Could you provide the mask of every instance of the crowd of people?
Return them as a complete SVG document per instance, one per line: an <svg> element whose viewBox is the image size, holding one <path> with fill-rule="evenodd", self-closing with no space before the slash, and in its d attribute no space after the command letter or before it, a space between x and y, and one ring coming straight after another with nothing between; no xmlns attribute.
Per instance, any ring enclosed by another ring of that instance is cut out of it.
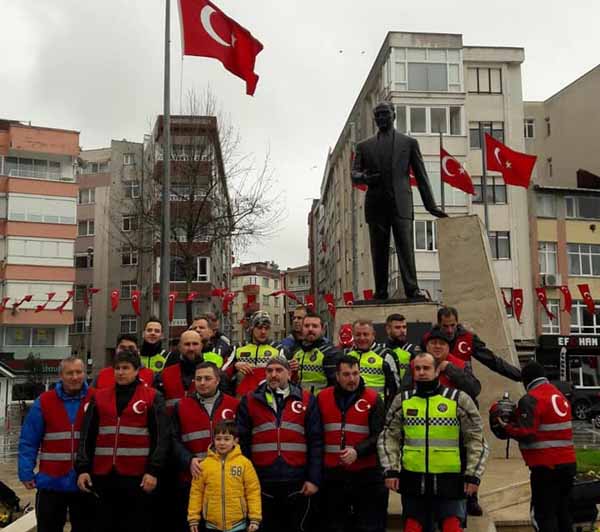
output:
<svg viewBox="0 0 600 532"><path fill-rule="evenodd" d="M535 365L521 370L492 353L477 336L460 325L456 308L440 308L436 324L416 346L407 342L407 319L398 313L388 316L385 326L387 341L378 344L373 323L362 318L340 329L340 342L336 345L326 337L322 318L301 306L294 311L292 334L279 343L270 342L271 318L261 310L250 318L247 342L235 347L219 331L216 315L198 316L181 336L176 350L169 353L162 348L162 325L154 317L145 324L141 346L134 335L122 334L117 340L112 365L101 370L89 386L82 360L73 357L61 361L58 384L36 400L22 426L19 453L19 478L28 489L36 489L38 532L62 532L68 513L72 532L165 531L264 531L383 532L386 528L389 490L401 492L405 530L454 532L463 529L468 515L481 515L477 493L489 453L476 400L482 388L470 364L473 358L504 377L523 382L529 388L513 419L501 420L503 431L520 441L525 460L539 478L534 496L534 515L542 530L566 530L564 508L554 500L552 508L539 493L545 478L568 485L574 460L568 403ZM548 400L562 415L548 418Z"/></svg>

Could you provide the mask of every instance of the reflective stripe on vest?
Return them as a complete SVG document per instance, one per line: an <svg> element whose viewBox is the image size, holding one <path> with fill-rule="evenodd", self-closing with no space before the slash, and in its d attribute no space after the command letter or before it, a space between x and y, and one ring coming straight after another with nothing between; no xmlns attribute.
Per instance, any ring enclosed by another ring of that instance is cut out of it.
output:
<svg viewBox="0 0 600 532"><path fill-rule="evenodd" d="M56 461L71 461L73 456L71 453L59 453L43 452L39 452L39 460Z"/></svg>
<svg viewBox="0 0 600 532"><path fill-rule="evenodd" d="M411 353L401 348L397 347L392 350L393 354L394 353L398 369L399 377L401 382L406 372L410 367Z"/></svg>
<svg viewBox="0 0 600 532"><path fill-rule="evenodd" d="M298 383L305 389L316 395L327 386L327 378L323 367L325 355L320 349L316 348L307 352L302 349L298 350L293 356L293 360L297 360L299 364L298 375L299 378Z"/></svg>
<svg viewBox="0 0 600 532"><path fill-rule="evenodd" d="M383 400L384 397L385 385L385 376L383 368L384 359L374 351L370 351L362 353L355 351L351 351L347 354L359 360L360 372L366 387L375 390Z"/></svg>
<svg viewBox="0 0 600 532"><path fill-rule="evenodd" d="M543 441L531 443L520 443L519 446L522 449L544 449L564 447L569 447L573 445L573 440L549 440L547 441Z"/></svg>
<svg viewBox="0 0 600 532"><path fill-rule="evenodd" d="M405 393L402 403L404 442L402 453L402 467L408 471L420 473L459 473L461 469L460 448L460 425L457 415L457 401L458 391L443 388L439 394L431 397L418 397L412 392Z"/></svg>
<svg viewBox="0 0 600 532"><path fill-rule="evenodd" d="M275 443L254 444L250 447L253 453L258 453L270 451L275 451L279 450L286 451L302 452L306 452L307 448L306 444L292 443L285 443L283 442L279 444Z"/></svg>
<svg viewBox="0 0 600 532"><path fill-rule="evenodd" d="M112 456L113 454L117 456L127 456L146 457L149 452L149 448L117 448L115 452L114 447L96 447L95 454L101 456Z"/></svg>
<svg viewBox="0 0 600 532"><path fill-rule="evenodd" d="M80 438L80 431L76 431L72 432L69 431L65 432L49 432L44 434L43 440L48 441L53 441L66 439L70 439L72 434L74 438Z"/></svg>
<svg viewBox="0 0 600 532"><path fill-rule="evenodd" d="M138 436L146 436L150 434L148 428L142 427L130 427L122 425L118 427L118 431L120 434ZM98 428L98 434L117 434L117 426L103 426Z"/></svg>
<svg viewBox="0 0 600 532"><path fill-rule="evenodd" d="M203 430L199 431L193 432L181 435L181 440L184 442L189 442L202 439L209 438L211 437L211 433L210 430Z"/></svg>
<svg viewBox="0 0 600 532"><path fill-rule="evenodd" d="M540 424L538 427L538 431L545 431L566 430L572 430L572 421L567 421L569 422Z"/></svg>

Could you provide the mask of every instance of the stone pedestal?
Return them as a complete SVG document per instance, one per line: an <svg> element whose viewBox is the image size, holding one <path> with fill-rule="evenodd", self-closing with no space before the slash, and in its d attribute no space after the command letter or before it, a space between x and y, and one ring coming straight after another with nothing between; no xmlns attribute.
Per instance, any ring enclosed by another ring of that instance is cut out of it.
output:
<svg viewBox="0 0 600 532"><path fill-rule="evenodd" d="M489 245L485 230L477 215L439 219L437 223L439 260L442 290L444 304L458 308L460 322L477 334L494 353L518 367L519 363L513 340L506 319L505 309L500 299L500 291L493 267ZM474 372L483 385L479 398L480 411L486 425L486 435L494 456L502 456L505 449L505 443L495 438L487 425L488 412L491 404L502 396L503 391L509 391L511 398L515 401L525 393L522 385L498 375L474 360L473 365Z"/></svg>

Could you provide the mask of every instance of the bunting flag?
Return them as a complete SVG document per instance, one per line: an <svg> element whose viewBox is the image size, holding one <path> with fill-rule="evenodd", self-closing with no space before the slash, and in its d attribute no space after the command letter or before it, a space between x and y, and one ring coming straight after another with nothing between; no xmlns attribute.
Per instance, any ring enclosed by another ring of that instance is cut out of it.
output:
<svg viewBox="0 0 600 532"><path fill-rule="evenodd" d="M227 289L217 288L213 288L211 292L211 296L214 297L220 297L220 298L224 297L227 292Z"/></svg>
<svg viewBox="0 0 600 532"><path fill-rule="evenodd" d="M63 311L66 306L73 297L74 296L74 292L74 290L67 291L67 297L55 310L62 314Z"/></svg>
<svg viewBox="0 0 600 532"><path fill-rule="evenodd" d="M120 301L120 291L116 289L111 291L110 295L111 303L111 307L112 313L116 311L119 305Z"/></svg>
<svg viewBox="0 0 600 532"><path fill-rule="evenodd" d="M570 313L572 308L572 296L569 289L568 285L563 285L559 287L559 289L563 295L564 303L563 309L561 309L565 312Z"/></svg>
<svg viewBox="0 0 600 532"><path fill-rule="evenodd" d="M331 316L335 319L336 313L336 308L333 294L331 293L326 293L323 297L327 305L327 309Z"/></svg>
<svg viewBox="0 0 600 532"><path fill-rule="evenodd" d="M0 302L0 313L4 312L6 309L7 302L10 300L10 297L5 297L2 300L1 304Z"/></svg>
<svg viewBox="0 0 600 532"><path fill-rule="evenodd" d="M231 304L239 292L238 291L232 292L228 292L226 288L225 290L222 297L222 311L225 316L229 313L230 307Z"/></svg>
<svg viewBox="0 0 600 532"><path fill-rule="evenodd" d="M132 290L131 293L131 304L134 312L136 316L141 316L140 303L141 292L138 290Z"/></svg>
<svg viewBox="0 0 600 532"><path fill-rule="evenodd" d="M518 323L521 323L521 317L523 306L523 289L519 288L514 288L512 294L512 299L513 311Z"/></svg>
<svg viewBox="0 0 600 532"><path fill-rule="evenodd" d="M582 296L587 308L587 310L592 316L595 315L596 311L595 307L595 303L591 295L590 290L589 284L577 284L578 288Z"/></svg>
<svg viewBox="0 0 600 532"><path fill-rule="evenodd" d="M90 296L94 296L93 295L98 293L100 290L99 288L89 287L84 293L84 303L86 307L90 306L91 302Z"/></svg>
<svg viewBox="0 0 600 532"><path fill-rule="evenodd" d="M314 295L310 294L306 294L304 300L305 298L305 304L308 309L313 310L314 310L315 306L315 300Z"/></svg>
<svg viewBox="0 0 600 532"><path fill-rule="evenodd" d="M29 294L27 295L26 295L18 302L13 303L13 309L15 309L19 307L25 302L29 302L32 300L33 296L34 295Z"/></svg>
<svg viewBox="0 0 600 532"><path fill-rule="evenodd" d="M503 289L501 289L502 298L506 309L512 309L513 305L512 301L509 301L507 300Z"/></svg>
<svg viewBox="0 0 600 532"><path fill-rule="evenodd" d="M299 304L301 304L301 302L297 296L293 292L286 290L280 290L271 293L270 296L277 297L281 295L285 295L287 297L291 299Z"/></svg>
<svg viewBox="0 0 600 532"><path fill-rule="evenodd" d="M547 315L550 320L555 320L555 315L549 310L548 305L546 290L545 288L535 288L536 293L538 300L543 307Z"/></svg>
<svg viewBox="0 0 600 532"><path fill-rule="evenodd" d="M354 303L354 296L352 291L348 291L343 293L343 300L346 306L347 305L353 305Z"/></svg>
<svg viewBox="0 0 600 532"><path fill-rule="evenodd" d="M37 305L35 310L34 313L38 313L44 310L49 302L51 301L56 294L56 292L49 292L51 293L47 293L47 299L43 305Z"/></svg>
<svg viewBox="0 0 600 532"><path fill-rule="evenodd" d="M187 296L185 301L187 302L191 302L192 301L199 295L198 292L192 291Z"/></svg>
<svg viewBox="0 0 600 532"><path fill-rule="evenodd" d="M373 300L374 298L374 291L371 289L367 289L363 290L363 295L365 300Z"/></svg>
<svg viewBox="0 0 600 532"><path fill-rule="evenodd" d="M256 302L257 296L254 294L248 294L247 293L246 298L247 305L255 304Z"/></svg>
<svg viewBox="0 0 600 532"><path fill-rule="evenodd" d="M173 321L174 314L175 304L178 294L177 292L170 292L168 298L168 303L169 305L168 310L169 322Z"/></svg>

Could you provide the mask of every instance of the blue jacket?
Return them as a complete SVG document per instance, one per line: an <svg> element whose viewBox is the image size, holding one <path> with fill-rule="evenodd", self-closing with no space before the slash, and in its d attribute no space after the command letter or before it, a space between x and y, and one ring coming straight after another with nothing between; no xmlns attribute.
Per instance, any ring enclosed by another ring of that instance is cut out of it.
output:
<svg viewBox="0 0 600 532"><path fill-rule="evenodd" d="M76 474L73 468L67 475L60 477L51 477L45 474L33 472L36 466L38 453L45 431L45 425L39 398L34 402L25 419L22 427L19 441L18 474L21 482L35 480L37 489L45 489L59 491L77 491L76 480ZM64 403L70 421L74 423L81 401L87 395L88 385L84 382L82 390L78 395L72 396L66 395L63 389L62 382L58 382L55 389L57 394Z"/></svg>

